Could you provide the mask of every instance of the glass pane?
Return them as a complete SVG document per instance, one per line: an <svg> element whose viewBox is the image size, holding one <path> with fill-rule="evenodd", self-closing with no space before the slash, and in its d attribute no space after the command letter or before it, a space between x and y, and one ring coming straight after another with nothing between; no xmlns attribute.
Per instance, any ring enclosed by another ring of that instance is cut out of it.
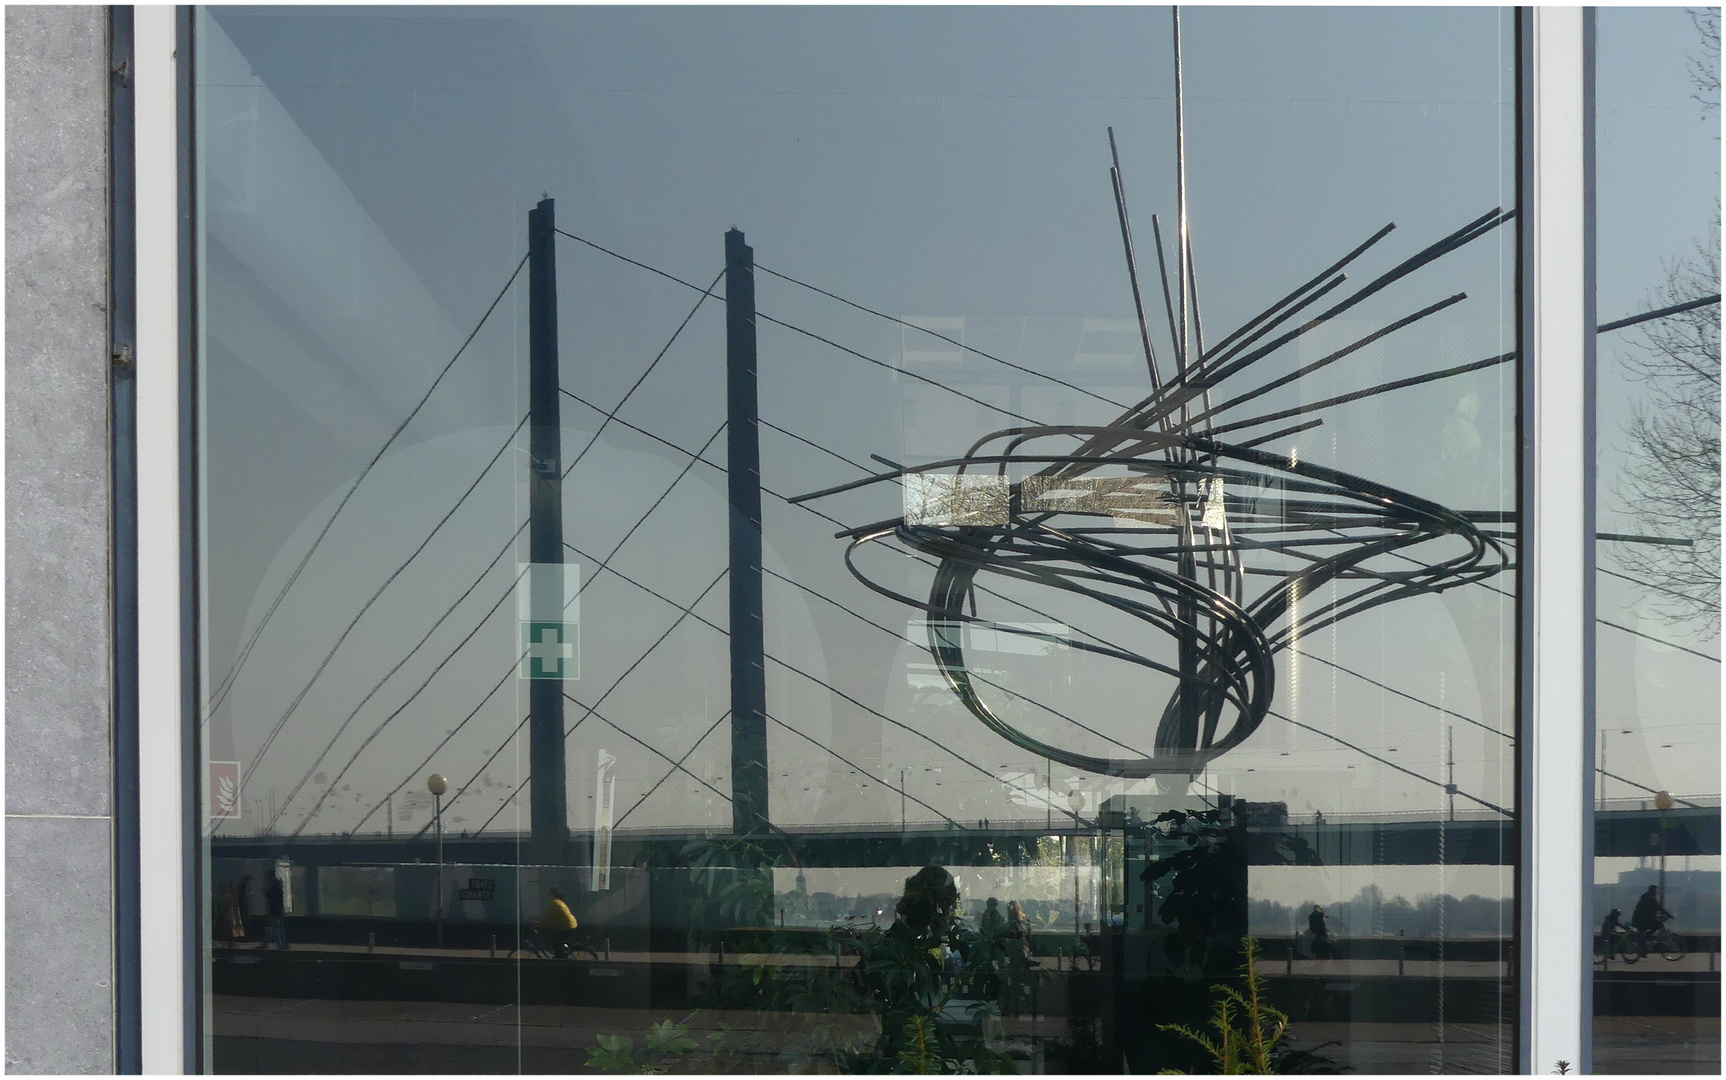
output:
<svg viewBox="0 0 1726 1080"><path fill-rule="evenodd" d="M206 804L204 1066L222 1072L993 1070L1040 1072L1218 1070L1192 1037L1235 990L1258 986L1279 1070L1508 1071L1514 1050L1515 429L1514 48L1505 10L1239 9L1165 9L269 9L201 8L196 30L201 616Z"/></svg>
<svg viewBox="0 0 1726 1080"><path fill-rule="evenodd" d="M1596 1071L1608 1073L1720 1073L1720 678L1719 10L1601 9L1598 16L1596 136L1598 365L1597 748L1594 900L1596 935L1594 1054Z"/></svg>

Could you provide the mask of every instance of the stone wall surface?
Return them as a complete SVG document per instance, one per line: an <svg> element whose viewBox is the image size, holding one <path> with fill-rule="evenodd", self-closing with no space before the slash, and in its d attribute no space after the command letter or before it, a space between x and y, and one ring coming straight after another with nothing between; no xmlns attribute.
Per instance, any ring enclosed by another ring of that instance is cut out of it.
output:
<svg viewBox="0 0 1726 1080"><path fill-rule="evenodd" d="M10 1073L102 1073L114 1069L112 786L110 662L107 240L108 16L104 7L7 6L5 13L6 92L6 401L6 628L5 758L6 780L6 953L5 1068Z"/></svg>

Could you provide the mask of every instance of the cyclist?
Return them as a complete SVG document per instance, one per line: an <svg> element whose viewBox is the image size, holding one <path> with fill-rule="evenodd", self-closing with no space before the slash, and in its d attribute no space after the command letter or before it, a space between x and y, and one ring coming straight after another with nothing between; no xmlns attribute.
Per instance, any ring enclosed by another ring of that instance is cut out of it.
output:
<svg viewBox="0 0 1726 1080"><path fill-rule="evenodd" d="M1599 936L1601 956L1611 958L1618 941L1629 932L1621 921L1622 915L1621 909L1612 908L1601 923Z"/></svg>
<svg viewBox="0 0 1726 1080"><path fill-rule="evenodd" d="M1640 896L1633 910L1630 925L1637 931L1645 935L1650 935L1662 929L1665 922L1673 917L1662 905L1658 896L1656 885L1650 885L1646 891Z"/></svg>
<svg viewBox="0 0 1726 1080"><path fill-rule="evenodd" d="M1610 940L1628 931L1621 921L1622 914L1621 909L1612 908L1603 921L1600 930L1600 935L1603 940Z"/></svg>
<svg viewBox="0 0 1726 1080"><path fill-rule="evenodd" d="M550 890L550 898L546 914L540 921L541 941L553 949L557 958L561 959L569 956L574 945L573 934L579 924L569 908L561 891L555 887Z"/></svg>
<svg viewBox="0 0 1726 1080"><path fill-rule="evenodd" d="M1639 898L1632 912L1631 925L1638 937L1638 948L1645 952L1653 938L1664 928L1664 923L1674 917L1662 905L1658 896L1657 886L1651 884Z"/></svg>

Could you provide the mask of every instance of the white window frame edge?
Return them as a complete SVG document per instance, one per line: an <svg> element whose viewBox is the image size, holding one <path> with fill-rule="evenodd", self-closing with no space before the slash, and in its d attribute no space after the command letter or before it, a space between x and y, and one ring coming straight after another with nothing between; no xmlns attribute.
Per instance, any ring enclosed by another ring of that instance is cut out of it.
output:
<svg viewBox="0 0 1726 1080"><path fill-rule="evenodd" d="M1594 15L1581 7L1533 7L1520 10L1523 98L1521 230L1523 274L1523 521L1520 577L1522 730L1520 791L1521 1071L1550 1073L1562 1059L1576 1072L1591 1071L1592 983L1590 921L1592 870L1593 623L1594 610L1593 413L1592 185L1588 183L1591 88L1587 47Z"/></svg>
<svg viewBox="0 0 1726 1080"><path fill-rule="evenodd" d="M140 904L141 1068L146 1074L180 1074L190 1067L186 1033L190 961L184 835L187 823L182 700L182 532L179 107L176 57L177 9L171 5L138 5L134 14L136 261L136 412L138 609L138 669Z"/></svg>
<svg viewBox="0 0 1726 1080"><path fill-rule="evenodd" d="M1592 11L1574 7L1522 8L1524 104L1521 221L1523 240L1523 476L1527 516L1523 538L1521 843L1521 1072L1547 1072L1561 1059L1589 1072L1592 1012L1589 904L1592 884L1593 568L1593 403L1592 192L1585 182L1591 98L1584 43L1592 33ZM137 301L137 381L140 885L143 1072L155 1075L185 1073L195 1063L188 1034L193 990L187 852L188 778L184 771L182 498L180 230L178 12L173 6L139 5L135 13Z"/></svg>

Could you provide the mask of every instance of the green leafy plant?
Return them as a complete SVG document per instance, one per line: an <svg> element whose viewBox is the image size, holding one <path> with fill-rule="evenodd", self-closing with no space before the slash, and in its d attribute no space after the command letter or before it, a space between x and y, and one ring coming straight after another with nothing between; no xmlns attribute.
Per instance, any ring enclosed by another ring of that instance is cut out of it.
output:
<svg viewBox="0 0 1726 1080"><path fill-rule="evenodd" d="M597 1036L595 1045L587 1048L588 1056L588 1065L606 1072L634 1073L643 1071L643 1056L630 1037L601 1034Z"/></svg>
<svg viewBox="0 0 1726 1080"><path fill-rule="evenodd" d="M1209 1027L1214 1037L1185 1025L1159 1025L1160 1029L1174 1033L1196 1044L1208 1054L1216 1066L1216 1073L1226 1075L1274 1073L1273 1052L1288 1030L1288 1017L1265 1000L1262 983L1255 969L1259 946L1254 938L1242 938L1244 986L1240 988L1217 983L1212 989L1219 995Z"/></svg>
<svg viewBox="0 0 1726 1080"><path fill-rule="evenodd" d="M1245 817L1224 806L1202 811L1171 810L1161 814L1149 825L1166 841L1179 841L1177 850L1148 862L1140 876L1149 888L1161 890L1162 900L1156 910L1163 923L1172 927L1163 939L1163 947L1171 964L1214 976L1223 976L1238 964L1237 945L1247 934L1247 831Z"/></svg>
<svg viewBox="0 0 1726 1080"><path fill-rule="evenodd" d="M687 1036L688 1026L667 1019L654 1024L646 1041L645 1048L650 1053L681 1055L697 1048L699 1044Z"/></svg>
<svg viewBox="0 0 1726 1080"><path fill-rule="evenodd" d="M597 1036L595 1045L587 1048L589 1066L605 1072L655 1074L666 1072L668 1067L689 1052L699 1048L699 1043L688 1036L687 1017L685 1023L678 1023L668 1018L652 1025L642 1047L637 1048L631 1037L604 1034Z"/></svg>
<svg viewBox="0 0 1726 1080"><path fill-rule="evenodd" d="M774 896L773 869L787 862L783 855L771 853L762 845L746 838L723 837L692 841L685 845L682 856L693 877L697 905L689 912L692 928L706 930L709 918L718 919L718 926L768 926L771 922Z"/></svg>
<svg viewBox="0 0 1726 1080"><path fill-rule="evenodd" d="M733 1028L727 1023L718 1023L716 1031L711 1032L706 1036L711 1043L710 1051L715 1062L731 1060L737 1055L737 1046L733 1038Z"/></svg>
<svg viewBox="0 0 1726 1080"><path fill-rule="evenodd" d="M681 861L692 870L689 903L692 943L704 940L730 954L704 982L700 999L706 1008L802 1013L815 1048L796 1051L805 1063L813 1056L844 1072L991 1072L1011 1069L1011 1060L985 1035L989 1019L1017 1008L1026 995L1032 966L1025 939L1008 940L1004 920L980 930L958 918L959 894L950 874L934 863L912 876L891 926L838 926L824 932L776 925L772 870L797 861L793 850L778 854L751 840L718 838L686 844ZM831 966L762 963L753 956L789 953L831 956ZM878 1035L862 1036L857 1020L874 1015Z"/></svg>
<svg viewBox="0 0 1726 1080"><path fill-rule="evenodd" d="M1554 1073L1561 1075L1568 1075L1572 1064L1567 1060L1561 1059L1555 1062L1555 1066Z"/></svg>
<svg viewBox="0 0 1726 1080"><path fill-rule="evenodd" d="M918 1015L910 1018L907 1023L904 1044L896 1059L899 1072L924 1075L944 1072L936 1047L936 1035L930 1017Z"/></svg>

